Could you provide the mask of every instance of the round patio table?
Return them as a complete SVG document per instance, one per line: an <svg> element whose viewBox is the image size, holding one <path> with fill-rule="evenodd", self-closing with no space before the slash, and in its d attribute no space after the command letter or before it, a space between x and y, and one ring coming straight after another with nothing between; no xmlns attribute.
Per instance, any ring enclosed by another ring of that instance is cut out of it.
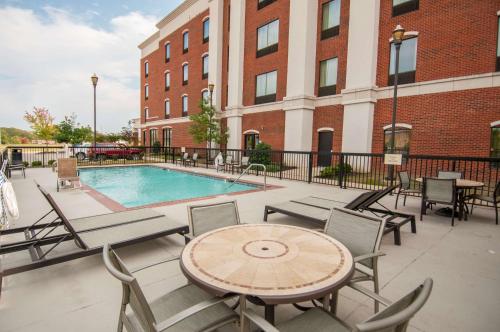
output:
<svg viewBox="0 0 500 332"><path fill-rule="evenodd" d="M274 306L278 304L293 303L320 298L331 293L346 283L351 277L354 271L353 256L343 244L329 236L312 230L287 225L265 224L247 224L222 228L200 235L186 245L181 255L180 265L183 272L192 283L217 296L224 296L230 294L238 294L251 299L259 299L266 308L266 319L274 321Z"/></svg>

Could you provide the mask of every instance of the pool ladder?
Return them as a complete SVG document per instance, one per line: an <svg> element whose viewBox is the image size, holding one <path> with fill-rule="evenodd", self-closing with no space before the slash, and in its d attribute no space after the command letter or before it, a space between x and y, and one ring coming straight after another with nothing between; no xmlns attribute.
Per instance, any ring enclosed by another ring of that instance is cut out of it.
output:
<svg viewBox="0 0 500 332"><path fill-rule="evenodd" d="M227 188L229 188L241 179L241 177L248 173L248 172L253 166L262 167L264 171L264 191L266 190L267 182L267 169L265 165L263 164L256 164L252 163L233 181L232 182Z"/></svg>

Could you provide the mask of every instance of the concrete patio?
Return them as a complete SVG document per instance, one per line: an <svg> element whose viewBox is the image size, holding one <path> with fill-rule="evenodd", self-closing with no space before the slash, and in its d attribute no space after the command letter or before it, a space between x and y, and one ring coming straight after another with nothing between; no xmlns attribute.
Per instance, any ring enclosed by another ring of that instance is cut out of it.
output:
<svg viewBox="0 0 500 332"><path fill-rule="evenodd" d="M380 259L381 294L390 299L396 299L408 292L427 277L434 278L434 288L429 301L411 322L410 331L499 331L500 322L500 226L494 225L494 213L492 209L476 208L467 222L458 221L453 229L449 219L437 216L430 211L423 222L417 222L417 234L411 234L409 224L402 229L402 246L394 246L392 234L384 237L381 250L388 254ZM11 276L5 277L0 303L0 330L4 332L19 331L112 331L116 328L122 289L120 284L105 271L100 254ZM49 208L32 181L37 181L53 195L69 218L112 212L81 190L56 192L56 175L49 169L28 169L26 180L14 173L13 180L22 217L10 226L28 225L45 213ZM237 200L242 223L261 223L265 204L297 198L312 194L346 202L359 195L362 191L340 189L336 187L273 179L268 179L269 183L283 188L228 197L221 196L208 201ZM132 270L179 255L184 243L182 237L176 235L120 249L117 251ZM137 273L137 277L149 298L158 294L177 287L186 281L176 262L159 264ZM364 320L372 313L373 303L364 296L346 288L341 290L338 316L351 324ZM154 208L181 223L187 224L186 203ZM307 227L314 226L289 217L275 214L270 216L270 222L292 224ZM299 313L291 304L277 307L276 318L280 321ZM418 215L420 199L409 197L404 211ZM394 206L394 197L388 197L384 200L390 208ZM261 182L263 177L246 176L245 179ZM198 173L212 170L196 169Z"/></svg>

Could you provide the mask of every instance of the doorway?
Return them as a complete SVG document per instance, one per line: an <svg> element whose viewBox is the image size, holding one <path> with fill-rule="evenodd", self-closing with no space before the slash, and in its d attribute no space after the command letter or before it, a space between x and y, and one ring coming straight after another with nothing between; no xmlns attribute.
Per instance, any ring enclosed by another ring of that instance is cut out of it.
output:
<svg viewBox="0 0 500 332"><path fill-rule="evenodd" d="M317 166L324 167L331 166L332 155L333 135L333 131L319 131L318 134L318 155Z"/></svg>

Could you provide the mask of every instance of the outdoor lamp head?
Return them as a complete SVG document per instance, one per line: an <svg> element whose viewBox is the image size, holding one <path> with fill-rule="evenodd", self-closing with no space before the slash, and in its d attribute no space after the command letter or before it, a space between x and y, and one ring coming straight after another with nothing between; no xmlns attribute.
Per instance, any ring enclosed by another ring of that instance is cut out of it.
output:
<svg viewBox="0 0 500 332"><path fill-rule="evenodd" d="M94 73L91 77L91 79L93 86L96 86L98 81L98 78L96 74Z"/></svg>
<svg viewBox="0 0 500 332"><path fill-rule="evenodd" d="M215 85L212 83L211 82L208 86L210 92L212 93L214 89L214 87Z"/></svg>
<svg viewBox="0 0 500 332"><path fill-rule="evenodd" d="M394 43L400 43L403 41L405 30L402 26L398 24L394 30L393 29L392 35Z"/></svg>

